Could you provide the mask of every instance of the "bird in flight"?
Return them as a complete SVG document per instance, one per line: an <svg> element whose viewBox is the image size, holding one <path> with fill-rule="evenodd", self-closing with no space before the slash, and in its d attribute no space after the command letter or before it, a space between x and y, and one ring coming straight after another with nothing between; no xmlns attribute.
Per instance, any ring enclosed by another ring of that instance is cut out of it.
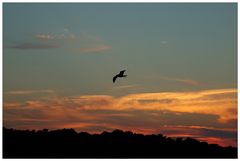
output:
<svg viewBox="0 0 240 161"><path fill-rule="evenodd" d="M126 77L128 75L124 75L124 72L127 70L123 70L118 73L120 74L115 75L113 78L113 83L116 81L117 77Z"/></svg>

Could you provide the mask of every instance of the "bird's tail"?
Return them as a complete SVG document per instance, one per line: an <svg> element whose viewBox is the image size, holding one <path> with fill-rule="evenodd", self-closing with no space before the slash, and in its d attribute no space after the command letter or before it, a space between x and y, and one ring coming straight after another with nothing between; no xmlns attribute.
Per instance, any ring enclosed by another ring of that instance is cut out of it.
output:
<svg viewBox="0 0 240 161"><path fill-rule="evenodd" d="M127 77L127 75L123 75L123 77Z"/></svg>

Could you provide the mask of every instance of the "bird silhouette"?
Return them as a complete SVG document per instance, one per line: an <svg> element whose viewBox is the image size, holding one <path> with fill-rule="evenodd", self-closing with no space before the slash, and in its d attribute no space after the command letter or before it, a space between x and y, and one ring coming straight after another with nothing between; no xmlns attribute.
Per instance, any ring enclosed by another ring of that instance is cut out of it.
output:
<svg viewBox="0 0 240 161"><path fill-rule="evenodd" d="M127 70L123 70L118 73L120 74L115 75L113 78L113 83L115 83L115 82L118 76L119 77L126 77L128 75L124 75L124 72Z"/></svg>

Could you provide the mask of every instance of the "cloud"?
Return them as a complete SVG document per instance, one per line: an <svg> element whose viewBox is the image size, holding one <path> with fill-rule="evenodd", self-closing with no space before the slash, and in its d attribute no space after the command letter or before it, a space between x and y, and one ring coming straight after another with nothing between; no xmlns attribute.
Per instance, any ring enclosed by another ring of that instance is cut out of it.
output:
<svg viewBox="0 0 240 161"><path fill-rule="evenodd" d="M162 79L172 81L178 82L189 85L196 86L202 86L203 84L204 83L200 83L200 82L189 79L182 79L176 78L162 77Z"/></svg>
<svg viewBox="0 0 240 161"><path fill-rule="evenodd" d="M50 34L46 33L41 33L35 34L35 38L39 40L55 40L53 41L62 40L75 39L76 37L77 36L73 33L69 31L71 30L67 29L64 29L62 33L57 33L59 34L55 33Z"/></svg>
<svg viewBox="0 0 240 161"><path fill-rule="evenodd" d="M18 128L30 128L34 129L51 128L55 129L60 128L74 128L79 131L102 132L102 130L121 129L148 134L155 133L162 133L171 136L189 136L206 140L223 145L236 145L237 117L237 89L215 89L189 92L170 92L148 93L139 93L127 95L119 97L115 97L108 95L85 95L79 96L57 97L42 99L38 98L30 99L28 98L24 101L6 102L4 99L3 110L3 114L4 126ZM33 89L28 91L19 91L11 92L14 96L29 95L36 92ZM47 90L42 90L42 92L52 92Z"/></svg>
<svg viewBox="0 0 240 161"><path fill-rule="evenodd" d="M37 34L34 36L38 39L43 40L53 40L57 37L56 36L47 34Z"/></svg>
<svg viewBox="0 0 240 161"><path fill-rule="evenodd" d="M167 42L169 41L161 41L160 43L164 45L169 43Z"/></svg>
<svg viewBox="0 0 240 161"><path fill-rule="evenodd" d="M61 43L64 48L68 50L74 51L79 53L97 53L111 50L111 46L107 45L100 36L93 35L88 33L82 32L79 34L78 35L72 32L69 29L65 28L62 33L51 33L53 34L44 33L36 34L35 37L37 40L44 41L48 41L57 43Z"/></svg>
<svg viewBox="0 0 240 161"><path fill-rule="evenodd" d="M16 91L10 91L6 92L6 94L13 95L29 95L37 93L55 93L55 91L51 90L20 90Z"/></svg>
<svg viewBox="0 0 240 161"><path fill-rule="evenodd" d="M202 135L209 137L213 137L228 138L237 138L237 131L233 130L226 130L216 129L202 128L201 131Z"/></svg>
<svg viewBox="0 0 240 161"><path fill-rule="evenodd" d="M9 109L13 108L17 108L22 105L20 104L22 103L17 102L5 102L3 105L3 106L8 108Z"/></svg>
<svg viewBox="0 0 240 161"><path fill-rule="evenodd" d="M215 144L219 144L223 146L229 146L229 145L237 147L237 133L236 129L234 130L230 129L220 129L208 127L194 126L173 126L169 125L171 126L163 126L161 129L161 133L170 137L192 137L197 139L201 141L207 141L208 143Z"/></svg>
<svg viewBox="0 0 240 161"><path fill-rule="evenodd" d="M123 89L137 88L139 86L137 85L125 85L121 86L115 86L114 89L120 89L118 90Z"/></svg>
<svg viewBox="0 0 240 161"><path fill-rule="evenodd" d="M75 39L76 37L76 35L68 29L66 28L64 29L59 33L41 33L35 34L35 38L39 40L58 40Z"/></svg>
<svg viewBox="0 0 240 161"><path fill-rule="evenodd" d="M42 33L38 33L32 34L35 36L31 36L29 41L22 40L22 41L17 42L17 44L9 45L5 47L10 48L22 50L32 50L51 49L62 48L69 52L79 53L84 54L95 53L99 53L111 50L113 48L105 42L101 36L95 35L83 32L79 33L78 34L73 32L66 28L61 31L62 32Z"/></svg>
<svg viewBox="0 0 240 161"><path fill-rule="evenodd" d="M150 109L165 110L165 109L177 112L205 113L206 114L216 114L220 116L220 121L225 121L229 119L236 118L236 115L230 114L229 109L235 109L237 102L237 93L236 89L220 89L216 90L210 90L190 92L172 92L152 93L133 94L119 99L119 103L125 106L122 106L124 109L132 107L140 109ZM154 100L154 102L147 102L149 104L138 102L142 100ZM215 99L212 97L217 95L219 96ZM166 98L168 101L161 101ZM226 95L231 95L227 98ZM174 100L170 102L169 100Z"/></svg>
<svg viewBox="0 0 240 161"><path fill-rule="evenodd" d="M48 104L53 104L53 106L69 107L73 108L95 110L122 110L128 110L132 109L141 110L168 110L174 112L185 112L192 113L209 114L213 114L219 116L219 120L225 121L237 118L236 114L237 100L237 89L215 89L213 90L208 90L189 92L171 92L149 93L144 93L130 94L125 96L119 97L115 97L108 95L88 95L69 97L65 97L53 99L52 102L45 102ZM13 91L7 92L7 94L14 95L18 95L38 93L52 93L55 91L49 90L29 90L25 91ZM46 104L44 101L42 103Z"/></svg>
<svg viewBox="0 0 240 161"><path fill-rule="evenodd" d="M10 48L17 49L26 50L31 49L35 50L36 48L36 50L45 49L53 49L62 47L59 45L50 44L36 43L35 43L22 43L12 46L8 47Z"/></svg>
<svg viewBox="0 0 240 161"><path fill-rule="evenodd" d="M111 46L103 44L99 45L90 47L83 47L79 49L81 51L79 52L87 53L100 52L107 51L111 50Z"/></svg>

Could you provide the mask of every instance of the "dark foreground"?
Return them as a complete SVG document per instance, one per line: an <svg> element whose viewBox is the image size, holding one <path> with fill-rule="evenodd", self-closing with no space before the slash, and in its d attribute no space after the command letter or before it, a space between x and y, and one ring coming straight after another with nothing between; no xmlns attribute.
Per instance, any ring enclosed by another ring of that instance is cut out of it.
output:
<svg viewBox="0 0 240 161"><path fill-rule="evenodd" d="M3 128L3 158L237 158L237 148L231 147L224 147L214 144L209 144L205 142L200 142L197 140L190 138L183 139L181 138L174 139L166 137L160 134L158 135L149 135L135 134L131 132L124 132L120 130L116 130L110 133L106 132L99 134L94 134L92 135L84 132L78 133L71 129L66 129L50 131L46 129L38 131L20 130L9 129Z"/></svg>

